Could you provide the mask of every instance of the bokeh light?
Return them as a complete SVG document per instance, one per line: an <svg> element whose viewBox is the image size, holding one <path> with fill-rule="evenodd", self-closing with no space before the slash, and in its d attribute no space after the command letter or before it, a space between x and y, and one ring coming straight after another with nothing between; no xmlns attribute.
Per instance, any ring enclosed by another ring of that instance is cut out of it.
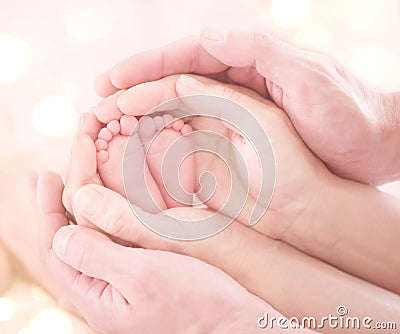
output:
<svg viewBox="0 0 400 334"><path fill-rule="evenodd" d="M32 320L30 328L34 333L47 334L55 334L53 333L62 334L72 334L72 326L67 314L57 309L50 309L46 309L35 315Z"/></svg>
<svg viewBox="0 0 400 334"><path fill-rule="evenodd" d="M34 128L41 135L52 137L60 137L69 133L73 128L76 116L76 112L74 106L66 98L59 96L52 96L44 99L38 103L34 110L32 115Z"/></svg>
<svg viewBox="0 0 400 334"><path fill-rule="evenodd" d="M274 19L282 26L288 28L293 28L298 27L306 23L310 17L311 11L311 4L310 0L273 0L271 9Z"/></svg>
<svg viewBox="0 0 400 334"><path fill-rule="evenodd" d="M66 172L72 137L76 130L75 121L78 110L86 110L98 102L92 87L94 77L108 69L119 60L134 53L160 46L190 34L197 34L205 26L228 30L270 32L302 48L326 52L360 77L363 82L369 83L379 90L400 90L400 45L398 41L400 6L400 0L343 0L331 1L309 0L245 0L159 1L127 0L120 1L104 0L43 0L39 1L3 1L0 13L2 24L0 31L0 135L4 143L0 156L1 170L5 173L4 180L10 175L23 179L27 168L44 167ZM24 275L25 271L14 270L0 303L0 334L16 333L23 334L64 333L65 317L56 325L53 321L52 329L42 330L46 312L31 324L31 320L40 310L56 308L56 301ZM0 203L3 210L2 221L16 223L3 226L17 225L29 210L28 205L21 205L21 199L28 197L28 187L18 188L12 196L3 181L1 197L8 200ZM30 255L22 250L22 244L16 239L1 235L2 241L17 254ZM381 190L400 197L400 181L382 186ZM87 327L77 328L78 318L69 316L73 334L93 333ZM0 264L0 287L7 280ZM24 263L35 264L25 259ZM9 183L15 183L10 177Z"/></svg>
<svg viewBox="0 0 400 334"><path fill-rule="evenodd" d="M13 302L9 299L8 298L0 297L0 322L4 322L10 320L13 316L15 311L15 307Z"/></svg>
<svg viewBox="0 0 400 334"><path fill-rule="evenodd" d="M20 78L24 72L26 68L27 64L27 53L26 49L21 41L17 38L12 35L4 34L0 34L0 84L12 82Z"/></svg>

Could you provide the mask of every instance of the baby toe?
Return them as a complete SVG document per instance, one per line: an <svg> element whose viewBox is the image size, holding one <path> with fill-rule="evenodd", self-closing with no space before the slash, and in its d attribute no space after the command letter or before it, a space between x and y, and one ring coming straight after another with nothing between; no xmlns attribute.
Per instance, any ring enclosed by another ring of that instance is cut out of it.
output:
<svg viewBox="0 0 400 334"><path fill-rule="evenodd" d="M96 149L97 151L106 150L108 147L108 142L102 139L97 139L95 143Z"/></svg>
<svg viewBox="0 0 400 334"><path fill-rule="evenodd" d="M105 141L110 141L112 138L112 134L109 129L105 128L104 128L100 130L98 137L99 139L103 139Z"/></svg>
<svg viewBox="0 0 400 334"><path fill-rule="evenodd" d="M107 128L111 133L113 136L119 133L120 131L120 125L119 121L116 120L112 120L111 122L107 124Z"/></svg>
<svg viewBox="0 0 400 334"><path fill-rule="evenodd" d="M184 135L193 131L192 126L188 124L184 124L184 125L180 131L181 131L182 135Z"/></svg>
<svg viewBox="0 0 400 334"><path fill-rule="evenodd" d="M109 157L109 153L105 150L99 150L101 151L97 152L97 157L98 163L103 164L108 161Z"/></svg>
<svg viewBox="0 0 400 334"><path fill-rule="evenodd" d="M174 118L173 119L172 115L168 114L164 114L166 115L163 115L164 120L167 128L170 128L172 126L172 122Z"/></svg>
<svg viewBox="0 0 400 334"><path fill-rule="evenodd" d="M179 131L183 128L184 124L184 121L181 119L176 120L172 125L172 127L175 131Z"/></svg>
<svg viewBox="0 0 400 334"><path fill-rule="evenodd" d="M156 128L154 122L152 118L148 116L145 116L140 119L138 132L139 136L142 140L151 139L154 135L156 131Z"/></svg>
<svg viewBox="0 0 400 334"><path fill-rule="evenodd" d="M161 116L157 116L153 118L154 124L157 131L161 130L165 125L165 121L163 117Z"/></svg>
<svg viewBox="0 0 400 334"><path fill-rule="evenodd" d="M128 115L125 115L121 117L120 124L120 131L122 135L129 136L134 132L138 123L136 117Z"/></svg>

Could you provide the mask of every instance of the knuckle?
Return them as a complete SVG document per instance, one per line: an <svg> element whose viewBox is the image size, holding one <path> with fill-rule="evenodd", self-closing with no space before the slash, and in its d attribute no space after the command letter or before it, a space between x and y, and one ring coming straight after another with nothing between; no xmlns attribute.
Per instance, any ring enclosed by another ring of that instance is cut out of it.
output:
<svg viewBox="0 0 400 334"><path fill-rule="evenodd" d="M270 35L263 33L257 32L253 32L251 38L251 47L254 49L264 49L267 44L268 43L272 41L272 37Z"/></svg>
<svg viewBox="0 0 400 334"><path fill-rule="evenodd" d="M82 246L84 247L81 247L78 254L77 259L76 265L79 271L85 271L85 270L91 262L89 258L89 254L91 253L87 250L86 246Z"/></svg>
<svg viewBox="0 0 400 334"><path fill-rule="evenodd" d="M105 217L104 228L105 232L106 232L113 235L119 235L121 234L123 229L121 221L122 221L122 213L118 210L114 210L111 214L103 216Z"/></svg>
<svg viewBox="0 0 400 334"><path fill-rule="evenodd" d="M233 99L237 96L237 92L229 86L225 85L218 84L215 88L215 93L219 96L221 96L229 99Z"/></svg>
<svg viewBox="0 0 400 334"><path fill-rule="evenodd" d="M254 32L253 31L251 41L252 39L252 45L255 46L259 46L266 38L266 34L258 32Z"/></svg>
<svg viewBox="0 0 400 334"><path fill-rule="evenodd" d="M303 51L304 53L305 66L306 66L310 69L311 69L316 73L324 75L331 75L336 72L339 66L332 58L324 54L320 53L307 51Z"/></svg>
<svg viewBox="0 0 400 334"><path fill-rule="evenodd" d="M108 215L104 215L105 219L104 226L104 231L109 234L113 236L119 237L125 240L127 236L126 234L127 227L126 225L127 221L125 218L125 214L124 210L122 208L114 210L113 211L113 212ZM135 240L128 240L131 242L136 243L137 241L137 237L135 237ZM132 224L130 227L134 226Z"/></svg>

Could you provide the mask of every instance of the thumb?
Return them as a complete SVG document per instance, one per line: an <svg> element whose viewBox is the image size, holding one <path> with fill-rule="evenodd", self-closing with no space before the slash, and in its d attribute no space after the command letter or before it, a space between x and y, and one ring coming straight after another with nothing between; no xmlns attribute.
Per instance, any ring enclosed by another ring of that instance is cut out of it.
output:
<svg viewBox="0 0 400 334"><path fill-rule="evenodd" d="M69 225L60 228L54 236L52 247L57 256L70 271L71 275L63 275L58 269L56 273L57 282L62 286L68 294L68 301L72 302L73 307L81 314L92 327L100 332L114 332L115 328L110 329L110 319L103 315L108 314L118 308L120 318L125 318L130 309L132 290L137 292L137 287L130 284L130 279L136 272L131 275L126 263L137 269L144 260L140 260L141 250L134 252L129 249L114 243L104 235L97 231L86 227Z"/></svg>
<svg viewBox="0 0 400 334"><path fill-rule="evenodd" d="M114 274L121 270L121 266L119 262L114 260L120 255L122 247L114 243L102 233L83 226L68 225L60 228L55 234L52 245L52 249L62 261L71 267L87 276L97 278L109 282L113 282Z"/></svg>
<svg viewBox="0 0 400 334"><path fill-rule="evenodd" d="M252 109L255 114L262 114L261 107L268 105L273 105L272 102L265 99L253 91L240 86L238 86L220 82L215 80L200 76L183 74L176 81L175 88L177 95L181 97L186 95L203 94L212 95L225 98L233 101L248 109Z"/></svg>
<svg viewBox="0 0 400 334"><path fill-rule="evenodd" d="M272 82L283 89L289 89L288 85L300 79L304 80L304 73L306 68L303 66L305 57L305 52L269 34L232 32L228 33L209 29L205 29L201 35L201 45L208 53L226 65L233 67L255 67L258 73L267 79Z"/></svg>
<svg viewBox="0 0 400 334"><path fill-rule="evenodd" d="M90 184L82 187L78 190L74 198L74 207L81 215L100 229L110 235L132 244L139 245L143 247L147 247L155 241L162 238L157 236L142 224L133 212L127 199L115 192L102 186L94 184Z"/></svg>
<svg viewBox="0 0 400 334"><path fill-rule="evenodd" d="M251 90L243 87L230 84L222 83L218 81L200 76L190 75L181 75L176 82L175 89L178 96L181 97L191 95L204 94L216 96L228 99L240 105L248 111L260 124L264 128L268 128L268 123L271 122L275 123L280 122L285 118L285 114L271 101L264 98L258 94Z"/></svg>

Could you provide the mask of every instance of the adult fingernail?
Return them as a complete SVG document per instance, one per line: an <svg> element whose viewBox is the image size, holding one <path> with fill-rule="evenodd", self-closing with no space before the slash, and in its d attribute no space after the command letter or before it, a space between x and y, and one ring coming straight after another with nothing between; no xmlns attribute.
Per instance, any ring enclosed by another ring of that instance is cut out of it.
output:
<svg viewBox="0 0 400 334"><path fill-rule="evenodd" d="M65 254L65 251L69 240L73 233L75 228L72 226L62 226L56 233L53 239L52 247L54 252L59 255L61 256Z"/></svg>
<svg viewBox="0 0 400 334"><path fill-rule="evenodd" d="M180 78L180 80L184 86L190 89L198 91L202 91L204 88L204 87L203 83L202 83L193 77L191 76L185 75L181 75Z"/></svg>
<svg viewBox="0 0 400 334"><path fill-rule="evenodd" d="M221 42L225 41L227 39L228 33L224 31L213 29L205 29L203 32L204 37L210 41Z"/></svg>
<svg viewBox="0 0 400 334"><path fill-rule="evenodd" d="M99 192L95 190L90 186L84 186L79 190L75 196L75 204L82 213L90 216L94 216L100 213L103 203L105 199Z"/></svg>

